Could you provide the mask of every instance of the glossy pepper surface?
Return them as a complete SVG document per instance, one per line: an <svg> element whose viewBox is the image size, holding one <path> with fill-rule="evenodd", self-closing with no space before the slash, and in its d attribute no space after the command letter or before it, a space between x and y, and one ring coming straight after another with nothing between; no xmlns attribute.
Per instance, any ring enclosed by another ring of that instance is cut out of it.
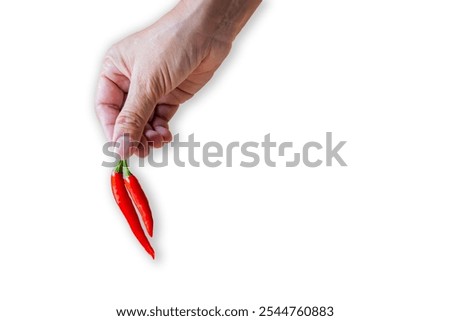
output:
<svg viewBox="0 0 450 321"><path fill-rule="evenodd" d="M135 209L132 201L126 189L124 180L123 175L123 169L124 161L120 161L119 163L113 171L111 177L111 184L112 190L115 200L126 219L133 233L145 250L151 255L154 260L155 257L155 252L147 238L144 231L141 226L137 213Z"/></svg>

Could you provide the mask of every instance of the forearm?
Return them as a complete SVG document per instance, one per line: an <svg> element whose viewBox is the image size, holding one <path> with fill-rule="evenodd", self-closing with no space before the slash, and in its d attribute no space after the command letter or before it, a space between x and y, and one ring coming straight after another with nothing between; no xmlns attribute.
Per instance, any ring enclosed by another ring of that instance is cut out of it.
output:
<svg viewBox="0 0 450 321"><path fill-rule="evenodd" d="M199 24L198 27L202 30L207 31L209 35L220 41L228 42L232 42L262 1L263 0L181 0L179 4L175 10L179 10L196 17L194 20Z"/></svg>

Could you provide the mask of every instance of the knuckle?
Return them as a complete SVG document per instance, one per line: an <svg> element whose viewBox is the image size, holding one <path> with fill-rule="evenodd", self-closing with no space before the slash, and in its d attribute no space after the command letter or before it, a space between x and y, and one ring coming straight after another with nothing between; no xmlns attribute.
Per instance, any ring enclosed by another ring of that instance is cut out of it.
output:
<svg viewBox="0 0 450 321"><path fill-rule="evenodd" d="M109 47L106 51L105 56L105 58L110 57L114 57L118 55L118 44L113 44L113 45Z"/></svg>
<svg viewBox="0 0 450 321"><path fill-rule="evenodd" d="M106 52L103 59L103 65L107 66L111 64L114 61L118 54L117 53L117 49L115 45L114 45L110 47Z"/></svg>
<svg viewBox="0 0 450 321"><path fill-rule="evenodd" d="M102 71L102 75L107 75L111 76L113 74L122 74L128 77L130 76L130 71L128 67L128 61L124 52L120 49L118 45L112 45L106 52L103 58L102 67L103 65Z"/></svg>

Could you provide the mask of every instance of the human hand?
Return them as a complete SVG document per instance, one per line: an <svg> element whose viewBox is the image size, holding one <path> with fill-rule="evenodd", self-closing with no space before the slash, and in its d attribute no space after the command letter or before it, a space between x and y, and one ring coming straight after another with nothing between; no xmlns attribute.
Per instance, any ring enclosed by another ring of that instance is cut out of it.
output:
<svg viewBox="0 0 450 321"><path fill-rule="evenodd" d="M133 153L144 158L152 147L161 147L165 142L169 142L172 138L168 123L182 103L189 99L207 83L230 51L232 42L259 4L261 0L182 0L176 7L151 26L120 41L107 52L100 77L96 100L96 112L108 140L120 143L119 152L122 158L127 158ZM129 135L130 142L139 144L135 147L124 146L124 134Z"/></svg>

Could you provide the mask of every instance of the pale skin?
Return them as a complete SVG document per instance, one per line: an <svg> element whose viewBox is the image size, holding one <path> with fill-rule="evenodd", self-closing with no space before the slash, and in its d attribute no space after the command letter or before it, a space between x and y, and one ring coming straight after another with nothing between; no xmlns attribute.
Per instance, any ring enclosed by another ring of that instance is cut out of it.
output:
<svg viewBox="0 0 450 321"><path fill-rule="evenodd" d="M165 143L171 141L172 137L169 127L169 122L181 104L188 100L202 88L212 77L230 51L232 42L259 5L262 0L181 0L175 7L151 26L120 41L109 49L104 60L96 97L96 112L108 140L122 143L124 133L128 134L131 141L140 143L130 150L122 144L118 151L124 159L133 154L142 157L146 156L152 147L160 147Z"/></svg>

